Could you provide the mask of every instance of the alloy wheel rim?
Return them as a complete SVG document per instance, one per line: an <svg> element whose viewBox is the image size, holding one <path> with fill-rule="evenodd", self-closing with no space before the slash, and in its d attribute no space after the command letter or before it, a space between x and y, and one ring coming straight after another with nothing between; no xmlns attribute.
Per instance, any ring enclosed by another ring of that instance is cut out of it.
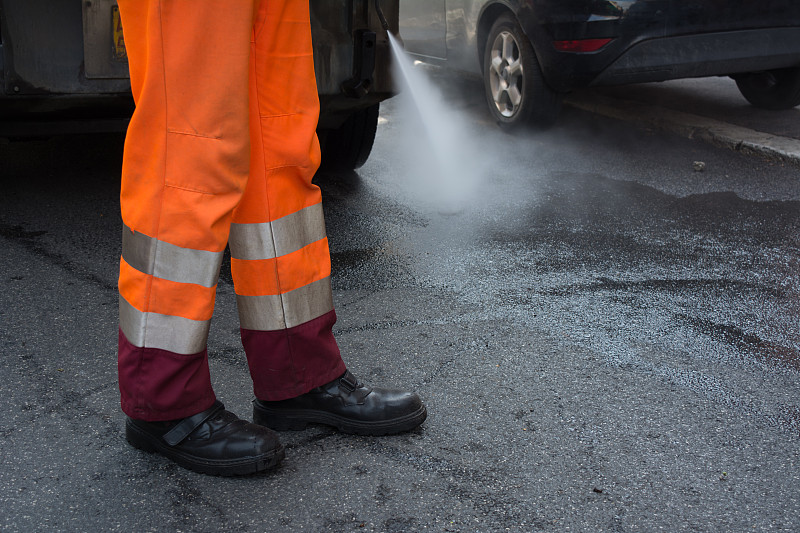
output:
<svg viewBox="0 0 800 533"><path fill-rule="evenodd" d="M490 49L489 81L492 97L498 112L504 117L511 118L517 113L522 102L523 82L524 76L520 46L514 36L508 30L499 33L493 42Z"/></svg>

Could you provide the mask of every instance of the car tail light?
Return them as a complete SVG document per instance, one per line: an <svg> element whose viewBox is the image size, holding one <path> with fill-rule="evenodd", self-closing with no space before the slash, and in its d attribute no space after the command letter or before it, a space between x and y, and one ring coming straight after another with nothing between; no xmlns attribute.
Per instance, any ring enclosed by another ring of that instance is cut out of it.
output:
<svg viewBox="0 0 800 533"><path fill-rule="evenodd" d="M558 51L565 52L594 52L599 50L613 40L610 38L603 38L601 39L564 40L558 41L553 41L554 46Z"/></svg>

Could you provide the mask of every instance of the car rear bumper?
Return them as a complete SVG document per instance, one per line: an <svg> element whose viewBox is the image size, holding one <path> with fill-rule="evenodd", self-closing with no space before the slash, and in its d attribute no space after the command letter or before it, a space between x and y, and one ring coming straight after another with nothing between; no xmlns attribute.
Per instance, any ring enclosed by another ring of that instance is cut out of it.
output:
<svg viewBox="0 0 800 533"><path fill-rule="evenodd" d="M553 89L563 92L586 86L612 85L658 81L683 78L722 75L800 66L800 28L788 27L717 32L646 39L626 47L624 43L613 41L600 51L591 53L556 52L551 43L537 48L545 79Z"/></svg>
<svg viewBox="0 0 800 533"><path fill-rule="evenodd" d="M647 40L633 46L604 70L592 81L591 85L611 85L682 78L732 74L796 66L800 65L800 28L775 28L682 36Z"/></svg>

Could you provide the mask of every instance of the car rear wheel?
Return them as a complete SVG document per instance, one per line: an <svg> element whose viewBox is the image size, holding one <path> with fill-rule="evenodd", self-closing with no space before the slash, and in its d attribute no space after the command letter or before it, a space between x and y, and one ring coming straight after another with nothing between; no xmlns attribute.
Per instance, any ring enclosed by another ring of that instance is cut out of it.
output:
<svg viewBox="0 0 800 533"><path fill-rule="evenodd" d="M329 170L354 170L361 167L366 161L370 155L376 134L380 105L376 104L367 108L354 112L338 129L326 129L318 131L322 153L322 168Z"/></svg>
<svg viewBox="0 0 800 533"><path fill-rule="evenodd" d="M734 78L739 89L743 96L754 106L771 110L785 110L800 105L800 67L795 67L738 75Z"/></svg>
<svg viewBox="0 0 800 533"><path fill-rule="evenodd" d="M503 14L496 21L489 32L484 55L483 68L485 92L490 111L500 126L505 129L511 129L525 125L544 128L552 125L560 113L562 96L550 88L545 82L534 50L530 42L523 32L516 18L509 14Z"/></svg>

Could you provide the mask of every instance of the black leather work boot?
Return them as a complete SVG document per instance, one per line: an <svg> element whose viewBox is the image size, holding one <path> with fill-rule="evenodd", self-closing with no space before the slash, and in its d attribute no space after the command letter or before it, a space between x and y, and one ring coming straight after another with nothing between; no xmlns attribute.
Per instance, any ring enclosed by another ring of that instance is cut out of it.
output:
<svg viewBox="0 0 800 533"><path fill-rule="evenodd" d="M276 466L285 456L284 448L274 432L264 427L247 422L226 410L221 402L216 401L212 407L200 413L180 420L167 422L150 422L126 418L126 438L131 445L144 451L159 453L185 468L200 473L224 476L246 475L264 471Z"/></svg>
<svg viewBox="0 0 800 533"><path fill-rule="evenodd" d="M254 400L254 422L276 430L302 430L311 422L333 426L343 432L361 435L386 435L410 430L420 425L427 417L426 409L418 395L403 391L369 387L359 382L348 370L343 376L296 398L279 401Z"/></svg>

